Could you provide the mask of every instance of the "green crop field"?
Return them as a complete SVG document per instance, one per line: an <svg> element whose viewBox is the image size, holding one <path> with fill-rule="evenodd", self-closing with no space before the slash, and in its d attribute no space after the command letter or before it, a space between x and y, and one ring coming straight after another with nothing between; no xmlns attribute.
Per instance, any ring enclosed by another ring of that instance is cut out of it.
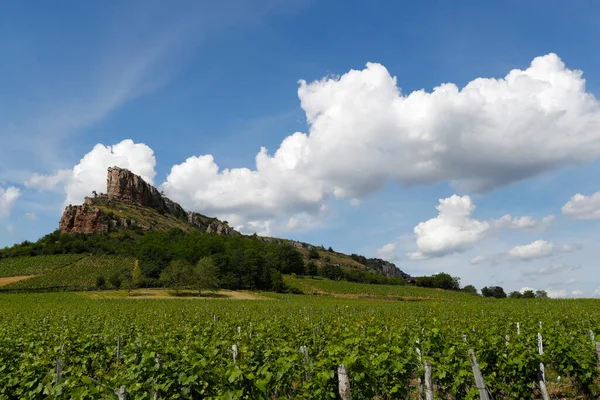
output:
<svg viewBox="0 0 600 400"><path fill-rule="evenodd" d="M347 299L333 297L271 294L276 300L224 300L210 301L192 298L161 300L127 299L92 299L72 293L0 294L0 399L34 399L57 398L80 399L115 398L115 389L125 386L130 398L241 399L337 399L337 368L341 363L347 366L353 399L416 399L424 361L431 360L436 398L459 399L478 398L467 352L475 349L485 381L494 399L534 399L532 384L536 379L539 362L545 363L548 388L553 398L597 398L599 393L597 363L593 336L600 334L600 303L596 300L486 300L465 296L455 301L434 300L409 302ZM544 352L541 357L538 352L538 332L543 336ZM57 383L57 364L62 365L61 378ZM306 345L307 358L298 350Z"/></svg>
<svg viewBox="0 0 600 400"><path fill-rule="evenodd" d="M75 262L83 258L85 256L74 254L68 254L64 255L56 255L29 257L21 257L0 259L0 277L9 277L23 275L34 275L43 274L58 268L66 266Z"/></svg>
<svg viewBox="0 0 600 400"><path fill-rule="evenodd" d="M412 300L410 299L420 300L429 299L472 300L474 296L463 292L423 288L412 286L390 285L375 285L371 284L329 280L320 278L314 279L308 277L302 278L290 276L285 276L284 280L287 285L298 289L307 294L330 295L337 295L345 297L369 297Z"/></svg>
<svg viewBox="0 0 600 400"><path fill-rule="evenodd" d="M135 259L131 258L114 256L83 256L79 255L75 262L59 268L53 268L46 270L45 274L10 284L2 287L3 290L27 289L28 290L53 289L64 288L84 290L95 287L97 277L102 274L106 279L115 274L124 276L132 271ZM38 256L28 258L34 260L39 258L44 260L48 257Z"/></svg>

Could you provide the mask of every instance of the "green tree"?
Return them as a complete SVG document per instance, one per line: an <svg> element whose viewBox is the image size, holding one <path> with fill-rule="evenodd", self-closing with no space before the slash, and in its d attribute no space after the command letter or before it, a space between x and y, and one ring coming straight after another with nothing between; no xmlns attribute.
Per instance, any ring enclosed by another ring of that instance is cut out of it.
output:
<svg viewBox="0 0 600 400"><path fill-rule="evenodd" d="M484 297L501 298L506 298L507 296L503 288L499 286L493 286L489 287L484 287L481 291L481 292Z"/></svg>
<svg viewBox="0 0 600 400"><path fill-rule="evenodd" d="M122 283L122 279L120 275L116 273L109 278L109 283L117 290L121 288Z"/></svg>
<svg viewBox="0 0 600 400"><path fill-rule="evenodd" d="M320 255L318 251L315 247L313 247L309 250L308 254L308 258L313 259L320 259Z"/></svg>
<svg viewBox="0 0 600 400"><path fill-rule="evenodd" d="M311 276L316 276L318 273L318 268L316 264L312 261L308 262L305 267L306 275Z"/></svg>
<svg viewBox="0 0 600 400"><path fill-rule="evenodd" d="M193 279L194 272L192 266L186 260L175 260L170 263L162 272L160 275L160 280L167 288L174 289L178 296L180 290Z"/></svg>
<svg viewBox="0 0 600 400"><path fill-rule="evenodd" d="M476 295L477 293L477 289L472 285L466 285L462 290L462 291L467 293Z"/></svg>
<svg viewBox="0 0 600 400"><path fill-rule="evenodd" d="M285 286L282 275L279 271L278 271L274 269L271 270L270 279L270 283L271 289L277 292L282 292L285 290Z"/></svg>
<svg viewBox="0 0 600 400"><path fill-rule="evenodd" d="M106 279L101 275L99 275L96 279L96 287L99 289L103 289L106 283Z"/></svg>
<svg viewBox="0 0 600 400"><path fill-rule="evenodd" d="M536 296L534 291L532 290L526 290L522 293L522 297L525 298L535 298Z"/></svg>
<svg viewBox="0 0 600 400"><path fill-rule="evenodd" d="M199 294L201 295L202 290L218 290L219 288L218 270L212 258L208 257L204 257L199 260L195 266L194 271L193 286L197 289Z"/></svg>
<svg viewBox="0 0 600 400"><path fill-rule="evenodd" d="M515 298L519 299L524 297L522 293L518 291L511 291L508 297L511 298Z"/></svg>
<svg viewBox="0 0 600 400"><path fill-rule="evenodd" d="M538 298L548 298L548 295L546 291L542 290L537 290L535 293L535 297Z"/></svg>

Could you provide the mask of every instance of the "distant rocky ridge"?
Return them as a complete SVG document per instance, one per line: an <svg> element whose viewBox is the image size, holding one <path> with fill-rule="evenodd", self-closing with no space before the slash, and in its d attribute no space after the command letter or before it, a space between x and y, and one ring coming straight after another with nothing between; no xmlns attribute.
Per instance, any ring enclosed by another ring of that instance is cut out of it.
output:
<svg viewBox="0 0 600 400"><path fill-rule="evenodd" d="M62 233L108 233L111 229L120 227L148 229L169 229L175 226L188 226L212 233L227 235L241 235L225 222L193 212L187 212L178 204L164 196L153 186L147 183L139 176L126 169L114 167L108 168L107 181L107 194L94 194L93 197L86 197L83 205L67 206L61 218L59 228ZM148 212L148 208L155 211L154 215Z"/></svg>

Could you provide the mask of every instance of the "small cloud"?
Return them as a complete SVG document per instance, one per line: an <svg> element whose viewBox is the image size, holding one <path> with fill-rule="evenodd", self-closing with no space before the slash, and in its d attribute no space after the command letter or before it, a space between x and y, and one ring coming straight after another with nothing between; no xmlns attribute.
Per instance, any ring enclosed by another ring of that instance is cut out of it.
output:
<svg viewBox="0 0 600 400"><path fill-rule="evenodd" d="M37 215L34 213L26 213L25 216L29 221L36 221L37 219Z"/></svg>
<svg viewBox="0 0 600 400"><path fill-rule="evenodd" d="M0 218L9 216L11 209L15 203L21 195L20 189L15 187L9 187L6 189L0 187Z"/></svg>
<svg viewBox="0 0 600 400"><path fill-rule="evenodd" d="M576 296L582 296L584 293L585 292L579 289L576 289L571 291L571 295Z"/></svg>
<svg viewBox="0 0 600 400"><path fill-rule="evenodd" d="M515 246L507 252L489 256L477 256L471 260L471 264L477 264L485 262L492 262L494 263L507 260L520 260L525 261L553 256L562 253L572 252L580 249L582 246L574 245L558 245L542 240L537 240L526 245ZM548 274L556 272L550 266L549 269L541 272Z"/></svg>
<svg viewBox="0 0 600 400"><path fill-rule="evenodd" d="M596 192L590 196L586 196L578 193L571 198L562 208L562 213L572 219L579 220L589 220L600 219L600 192Z"/></svg>
<svg viewBox="0 0 600 400"><path fill-rule="evenodd" d="M13 232L14 230L14 226L12 225L8 225L7 224L6 229L9 232Z"/></svg>
<svg viewBox="0 0 600 400"><path fill-rule="evenodd" d="M353 206L356 207L360 206L362 203L362 201L361 200L357 198L352 198L349 203Z"/></svg>
<svg viewBox="0 0 600 400"><path fill-rule="evenodd" d="M397 243L389 243L385 245L376 250L376 257L387 261L394 261L398 259L397 252L396 254L397 248Z"/></svg>

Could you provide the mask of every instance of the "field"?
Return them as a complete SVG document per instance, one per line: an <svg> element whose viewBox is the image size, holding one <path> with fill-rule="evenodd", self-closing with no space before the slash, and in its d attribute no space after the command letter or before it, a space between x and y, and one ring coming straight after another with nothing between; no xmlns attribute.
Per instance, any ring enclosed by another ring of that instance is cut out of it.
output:
<svg viewBox="0 0 600 400"><path fill-rule="evenodd" d="M423 377L423 361L432 361L436 398L461 399L478 398L467 354L468 349L475 349L487 385L494 399L535 398L532 386L541 360L546 366L547 384L553 399L598 398L597 360L591 335L600 335L600 303L596 300L486 300L468 296L411 301L349 299L332 296L265 294L270 300L230 300L208 301L195 298L167 299L91 298L86 294L68 293L0 294L0 399L72 398L77 399L116 398L114 390L123 386L134 399L160 398L257 399L337 399L337 367L342 363L347 366L353 399L417 399L417 378ZM544 337L544 355L538 355L538 331ZM61 378L57 383L57 364L62 365ZM306 345L308 358L298 350ZM400 296L405 292L393 292L392 296Z"/></svg>
<svg viewBox="0 0 600 400"><path fill-rule="evenodd" d="M43 274L51 271L55 269L67 266L83 258L83 255L71 254L59 255L28 257L24 257L0 259L0 277L26 276Z"/></svg>
<svg viewBox="0 0 600 400"><path fill-rule="evenodd" d="M452 300L473 300L474 296L461 292L423 288L412 286L388 285L378 285L340 281L317 278L314 279L309 277L301 278L290 276L285 276L284 280L287 285L298 289L306 294L321 295L348 298L367 298L397 300L429 300L436 299L441 300L445 299Z"/></svg>
<svg viewBox="0 0 600 400"><path fill-rule="evenodd" d="M115 274L125 276L133 270L134 259L130 258L113 256L98 256L67 255L63 256L39 256L0 260L0 272L8 274L11 270L20 275L39 275L3 286L2 290L63 290L67 289L80 290L95 288L97 276L102 275L106 279Z"/></svg>

